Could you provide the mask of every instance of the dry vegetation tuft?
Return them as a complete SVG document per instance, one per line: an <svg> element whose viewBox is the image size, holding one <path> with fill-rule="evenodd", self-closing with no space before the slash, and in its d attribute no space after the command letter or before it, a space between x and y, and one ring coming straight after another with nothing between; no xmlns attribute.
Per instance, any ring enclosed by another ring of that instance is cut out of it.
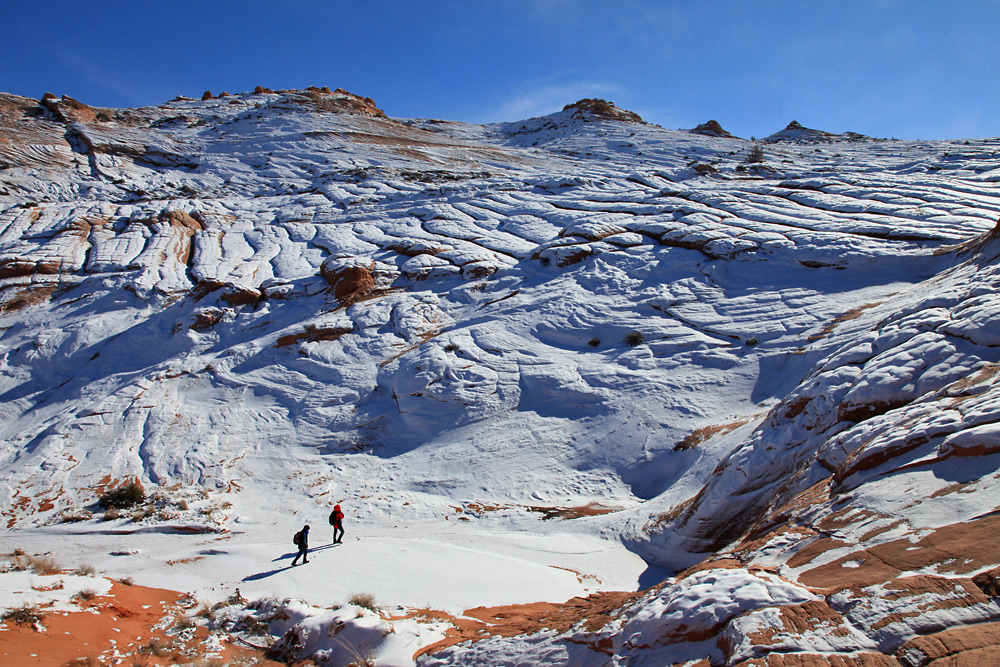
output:
<svg viewBox="0 0 1000 667"><path fill-rule="evenodd" d="M31 570L37 574L42 575L51 575L58 574L62 571L56 560L51 556L28 556L28 563Z"/></svg>
<svg viewBox="0 0 1000 667"><path fill-rule="evenodd" d="M368 609L372 611L378 611L378 607L374 595L370 593L362 592L352 594L348 599L348 603L350 604Z"/></svg>
<svg viewBox="0 0 1000 667"><path fill-rule="evenodd" d="M20 607L8 610L3 613L0 619L19 625L33 628L37 630L41 622L44 618L44 615L36 605L25 604Z"/></svg>
<svg viewBox="0 0 1000 667"><path fill-rule="evenodd" d="M89 564L82 564L76 568L73 572L74 575L79 576L87 576L92 577L96 576L96 571L95 567Z"/></svg>

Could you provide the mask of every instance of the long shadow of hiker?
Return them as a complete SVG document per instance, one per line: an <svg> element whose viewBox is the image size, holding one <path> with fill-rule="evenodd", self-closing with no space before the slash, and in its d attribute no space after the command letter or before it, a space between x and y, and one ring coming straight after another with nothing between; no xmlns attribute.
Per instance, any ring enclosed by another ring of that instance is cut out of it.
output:
<svg viewBox="0 0 1000 667"><path fill-rule="evenodd" d="M299 553L296 550L291 552L287 552L275 558L270 562L278 562L278 561L291 559ZM308 553L311 554L317 551L328 549L340 545L334 544L323 545L309 548Z"/></svg>
<svg viewBox="0 0 1000 667"><path fill-rule="evenodd" d="M241 580L245 582L250 581L254 581L266 578L287 570L293 569L291 565L281 567L274 570L248 575Z"/></svg>
<svg viewBox="0 0 1000 667"><path fill-rule="evenodd" d="M292 565L287 565L275 569L246 576L242 581L255 581L269 577L286 570L292 569ZM299 552L286 552L271 561L274 562L291 559ZM313 552L332 548L340 545L336 544L328 544L309 549L311 555Z"/></svg>

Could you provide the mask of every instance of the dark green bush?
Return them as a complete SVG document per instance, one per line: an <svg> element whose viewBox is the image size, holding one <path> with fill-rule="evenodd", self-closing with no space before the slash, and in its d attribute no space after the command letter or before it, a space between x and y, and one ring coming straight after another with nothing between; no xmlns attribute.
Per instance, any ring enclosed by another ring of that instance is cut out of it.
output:
<svg viewBox="0 0 1000 667"><path fill-rule="evenodd" d="M644 336L641 332L637 331L632 331L625 336L624 341L627 345L634 347L643 344L645 341Z"/></svg>
<svg viewBox="0 0 1000 667"><path fill-rule="evenodd" d="M597 337L594 337L588 341L588 345L592 347L597 347L601 344L601 339Z"/></svg>
<svg viewBox="0 0 1000 667"><path fill-rule="evenodd" d="M105 492L99 499L99 506L104 509L118 509L127 508L144 502L146 498L145 490L140 483L136 481L132 481Z"/></svg>

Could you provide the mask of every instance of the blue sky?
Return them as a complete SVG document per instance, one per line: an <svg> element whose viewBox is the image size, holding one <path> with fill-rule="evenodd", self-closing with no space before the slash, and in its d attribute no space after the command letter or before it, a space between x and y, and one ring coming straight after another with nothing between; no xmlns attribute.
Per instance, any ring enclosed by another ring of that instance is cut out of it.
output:
<svg viewBox="0 0 1000 667"><path fill-rule="evenodd" d="M521 119L555 111L583 97L602 97L668 128L688 128L712 118L739 137L767 136L794 119L807 126L835 132L854 131L880 137L931 139L1000 136L1000 0L659 0L361 0L214 0L33 2L8 0L0 9L4 38L0 42L0 90L37 98L46 92L66 94L92 105L121 107L158 104L181 94L197 98L204 90L242 92L260 85L273 88L340 87L372 99L392 117L431 117L478 122Z"/></svg>

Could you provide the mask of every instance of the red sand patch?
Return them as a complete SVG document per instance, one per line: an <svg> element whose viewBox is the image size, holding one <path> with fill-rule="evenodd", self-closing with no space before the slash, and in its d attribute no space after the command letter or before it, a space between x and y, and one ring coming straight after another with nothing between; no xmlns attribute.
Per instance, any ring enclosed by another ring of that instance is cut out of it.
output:
<svg viewBox="0 0 1000 667"><path fill-rule="evenodd" d="M152 629L166 614L169 606L176 605L181 595L174 591L136 586L127 586L114 581L109 594L81 604L82 612L47 612L43 621L44 632L37 632L31 628L5 623L0 631L0 662L11 665L41 665L57 667L77 658L96 657L112 651L116 646L124 653L127 646L142 644L155 635Z"/></svg>
<svg viewBox="0 0 1000 667"><path fill-rule="evenodd" d="M148 646L151 639L160 638L164 645L175 645L177 649L150 656L147 665L168 665L192 660L190 649L197 642L203 641L207 636L205 628L198 628L194 638L185 645L165 638L163 632L154 629L164 618L178 612L183 594L174 591L113 582L108 595L95 597L90 602L80 602L80 612L54 612L39 608L44 615L42 632L8 622L0 623L0 665L59 667L75 661L94 660L88 664L108 665L116 662L111 657L115 650L126 655L139 654L139 648ZM226 648L224 659L257 654L235 646ZM127 657L122 664L130 664ZM185 657L181 649L187 649Z"/></svg>

